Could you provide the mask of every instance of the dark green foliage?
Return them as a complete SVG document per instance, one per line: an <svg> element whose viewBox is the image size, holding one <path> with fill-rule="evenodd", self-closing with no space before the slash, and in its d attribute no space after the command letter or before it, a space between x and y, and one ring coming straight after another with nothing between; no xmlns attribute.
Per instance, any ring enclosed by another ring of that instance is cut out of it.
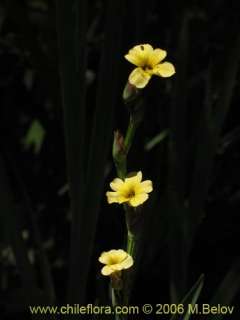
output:
<svg viewBox="0 0 240 320"><path fill-rule="evenodd" d="M1 224L1 241L10 245L11 245L14 251L16 259L16 263L21 276L23 288L22 294L24 291L28 292L32 292L32 295L27 296L23 301L26 306L36 302L38 300L34 293L36 294L37 290L37 284L36 279L35 272L33 268L28 259L27 250L21 235L21 219L19 219L19 213L16 209L13 202L13 197L10 185L9 179L6 173L6 168L3 160L1 156L0 161L0 178L1 182L0 187L0 208L1 216L0 214Z"/></svg>
<svg viewBox="0 0 240 320"><path fill-rule="evenodd" d="M86 87L85 75L86 71L86 55L87 9L87 1L81 1L81 3L73 1L67 3L64 1L57 1L57 24L59 47L60 72L62 87L62 93L64 112L66 151L68 167L69 187L71 203L71 211L72 223L70 261L69 298L71 302L77 302L77 296L83 303L83 292L86 286L86 273L80 269L88 266L89 252L85 256L81 251L81 245L87 245L81 231L82 224L81 223L83 215L86 214L84 210L84 199L86 179L85 154L86 150L86 128L85 130L86 105L85 101ZM82 258L85 264L80 263Z"/></svg>
<svg viewBox="0 0 240 320"><path fill-rule="evenodd" d="M118 81L118 67L117 58L119 54L121 35L121 21L123 13L124 2L114 3L108 0L106 12L105 38L102 44L100 67L96 98L96 108L92 128L86 124L86 103L85 99L86 83L85 79L86 67L86 42L87 20L87 1L67 3L59 1L57 13L58 17L59 45L64 107L66 139L70 189L72 208L72 230L69 296L70 301L83 303L85 299L85 294L98 214L99 206L101 200L104 177L104 172L107 155L109 151L113 128L113 122L114 106L116 102L116 92ZM88 149L86 143L91 143ZM76 6L75 10L71 9Z"/></svg>
<svg viewBox="0 0 240 320"><path fill-rule="evenodd" d="M199 297L203 287L204 283L204 277L202 274L197 281L189 291L180 304L181 304L184 306L183 311L184 309L184 313L179 314L175 314L171 319L172 320L176 320L180 319L187 320L191 317L191 315L188 308L189 304L193 305L197 303Z"/></svg>
<svg viewBox="0 0 240 320"><path fill-rule="evenodd" d="M142 170L144 179L153 179L154 191L143 208L139 225L142 233L137 246L132 304L157 303L180 303L185 297L214 304L231 304L239 294L239 249L234 247L238 242L239 227L238 223L240 179L239 162L239 68L240 46L239 5L230 6L221 1L184 3L180 1L166 2L151 0L142 4L138 1L105 0L91 2L86 0L26 1L9 0L0 2L0 230L0 297L9 317L17 304L25 319L27 304L87 303L91 302L108 303L107 279L100 276L97 258L103 250L123 247L125 226L121 210L118 206L106 204L105 193L116 174L111 153L114 130L125 134L129 118L129 110L122 100L122 93L128 77L134 66L124 59L124 55L133 45L147 43L168 50L167 60L176 65L176 75L170 79L154 77L141 93L144 112L143 120L134 134L134 141L128 156L128 170L132 172ZM37 121L44 129L43 140L35 141L35 154L26 138L29 129ZM4 251L10 246L17 264L11 266L4 261ZM191 286L202 273L206 274L204 286L202 276L190 292ZM23 240L22 231L27 230L31 236L28 240ZM32 264L29 256L30 249L34 252L35 260ZM222 319L221 314L208 319ZM30 71L30 79L26 80L26 71ZM208 262L206 251L212 257Z"/></svg>
<svg viewBox="0 0 240 320"><path fill-rule="evenodd" d="M237 313L237 309L236 311L237 306L231 303L233 302L236 295L239 291L240 287L240 263L239 258L238 260L234 262L230 269L227 273L214 294L214 295L211 301L210 300L210 305L214 306L218 304L220 304L226 306L234 306L235 311L235 315ZM223 314L219 314L217 315L212 315L208 318L211 320L215 319L219 320L224 319L224 315Z"/></svg>

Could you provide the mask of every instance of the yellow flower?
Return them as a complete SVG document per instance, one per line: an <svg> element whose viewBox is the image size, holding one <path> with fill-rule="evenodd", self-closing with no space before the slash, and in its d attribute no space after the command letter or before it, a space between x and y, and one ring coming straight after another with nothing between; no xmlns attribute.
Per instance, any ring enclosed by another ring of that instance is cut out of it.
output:
<svg viewBox="0 0 240 320"><path fill-rule="evenodd" d="M153 49L152 45L146 44L138 45L133 47L124 57L131 63L137 66L131 73L129 77L129 83L140 89L145 87L148 83L152 76L153 75L164 77L171 77L175 73L175 69L172 63L166 62L160 62L165 58L167 54L166 50L158 49Z"/></svg>
<svg viewBox="0 0 240 320"><path fill-rule="evenodd" d="M142 182L142 173L140 170L135 176L129 177L123 180L119 178L114 179L110 184L111 187L114 192L108 192L106 193L108 204L115 203L127 203L131 206L136 207L140 205L145 202L149 198L148 193L150 193L153 189L152 185L152 181L148 180Z"/></svg>
<svg viewBox="0 0 240 320"><path fill-rule="evenodd" d="M103 252L99 258L99 261L103 264L105 264L101 271L102 275L107 276L117 274L123 270L130 268L133 264L133 259L128 253L121 249L115 250L115 249L107 252Z"/></svg>

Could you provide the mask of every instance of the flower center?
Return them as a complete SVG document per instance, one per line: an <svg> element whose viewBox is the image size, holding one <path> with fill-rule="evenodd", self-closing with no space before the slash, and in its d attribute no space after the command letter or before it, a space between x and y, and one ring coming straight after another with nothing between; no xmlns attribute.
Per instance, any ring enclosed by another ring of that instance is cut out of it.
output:
<svg viewBox="0 0 240 320"><path fill-rule="evenodd" d="M135 195L136 194L134 189L132 188L130 189L129 189L126 195L127 198L133 198Z"/></svg>
<svg viewBox="0 0 240 320"><path fill-rule="evenodd" d="M112 265L119 264L120 263L119 259L120 261L119 257L111 257L110 261L109 261L108 265Z"/></svg>
<svg viewBox="0 0 240 320"><path fill-rule="evenodd" d="M150 65L146 64L141 68L145 71L149 71L153 69L152 68Z"/></svg>
<svg viewBox="0 0 240 320"><path fill-rule="evenodd" d="M111 266L112 265L116 265L121 263L125 260L127 259L127 254L125 257L115 256L111 256L107 264Z"/></svg>

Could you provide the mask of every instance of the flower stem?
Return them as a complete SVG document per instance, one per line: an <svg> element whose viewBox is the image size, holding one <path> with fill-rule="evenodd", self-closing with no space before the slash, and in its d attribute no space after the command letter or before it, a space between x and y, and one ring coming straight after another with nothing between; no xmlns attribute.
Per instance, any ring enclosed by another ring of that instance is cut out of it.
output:
<svg viewBox="0 0 240 320"><path fill-rule="evenodd" d="M113 158L117 173L118 177L124 180L127 175L127 157L132 145L135 135L137 129L142 120L143 116L142 108L141 103L138 102L132 110L131 109L128 127L126 132L125 139L118 130L114 134L114 140L112 152ZM131 225L129 222L129 218L132 213L132 209L126 204L123 205L126 215L127 237L127 253L133 257L135 256L135 244L136 240L134 235L131 229ZM122 300L126 306L128 303L133 279L132 277L132 273L130 272L125 279L126 280L124 286ZM116 303L116 291L112 289L112 299L113 307ZM115 319L118 320L125 319L118 316L120 315L115 315Z"/></svg>
<svg viewBox="0 0 240 320"><path fill-rule="evenodd" d="M127 253L132 256L134 256L135 242L135 238L133 234L128 230L127 246Z"/></svg>
<svg viewBox="0 0 240 320"><path fill-rule="evenodd" d="M132 115L130 115L130 118L128 127L125 138L124 143L126 155L127 155L132 145L133 140L135 135L138 124L134 121L134 119Z"/></svg>
<svg viewBox="0 0 240 320"><path fill-rule="evenodd" d="M117 306L122 304L121 298L119 293L117 289L116 291L112 286L111 289L111 295L112 307L115 308ZM115 320L125 320L125 317L116 313L115 314Z"/></svg>
<svg viewBox="0 0 240 320"><path fill-rule="evenodd" d="M123 179L126 177L127 173L127 156L130 149L138 126L138 122L134 120L134 116L130 115L129 123L125 138L124 140L122 136L121 136L119 132L116 132L114 138L113 150L112 155L113 153L113 158L117 173L119 178Z"/></svg>

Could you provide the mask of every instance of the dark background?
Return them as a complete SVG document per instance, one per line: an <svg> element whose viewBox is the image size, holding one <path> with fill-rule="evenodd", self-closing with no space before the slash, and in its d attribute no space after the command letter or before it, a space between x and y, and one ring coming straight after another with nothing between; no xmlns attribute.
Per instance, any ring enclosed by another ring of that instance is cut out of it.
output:
<svg viewBox="0 0 240 320"><path fill-rule="evenodd" d="M199 301L209 303L229 269L234 266L233 278L226 288L235 293L229 302L237 311L226 319L239 319L239 244L240 170L239 76L237 70L239 56L240 8L238 1L163 1L149 0L143 3L136 1L78 1L69 1L65 17L63 1L59 1L58 12L54 1L47 0L31 1L0 1L0 256L0 307L5 319L30 318L27 306L35 304L93 303L97 297L102 305L106 299L107 281L100 274L100 264L96 262L101 252L123 246L125 229L122 207L107 204L105 197L110 182L116 175L111 155L113 130L119 129L124 133L127 126L129 113L122 100L122 92L132 67L124 58L129 49L138 43L148 43L168 51L167 60L176 65L176 75L169 79L153 78L142 94L144 102L144 119L137 132L133 147L130 151L128 165L129 171L143 170L144 179L152 179L155 190L142 213L143 219L139 259L131 304L168 303L175 300L168 285L175 282L181 299L201 274L205 273L205 284ZM146 144L164 130L169 130L170 134L150 150L146 150ZM73 210L70 209L69 188L67 174L70 170ZM78 52L80 74L74 74L74 56ZM78 28L70 23L74 10L79 13ZM71 235L71 222L79 227L78 235ZM78 189L78 176L86 173L85 180ZM80 211L79 202L81 197L87 200ZM84 147L79 155L80 145L84 131ZM74 255L79 264L73 268ZM75 282L77 287L73 291L70 284ZM77 212L81 212L81 219L76 219ZM82 289L82 279L88 279ZM81 244L89 249L81 251ZM68 295L68 290L76 293Z"/></svg>

